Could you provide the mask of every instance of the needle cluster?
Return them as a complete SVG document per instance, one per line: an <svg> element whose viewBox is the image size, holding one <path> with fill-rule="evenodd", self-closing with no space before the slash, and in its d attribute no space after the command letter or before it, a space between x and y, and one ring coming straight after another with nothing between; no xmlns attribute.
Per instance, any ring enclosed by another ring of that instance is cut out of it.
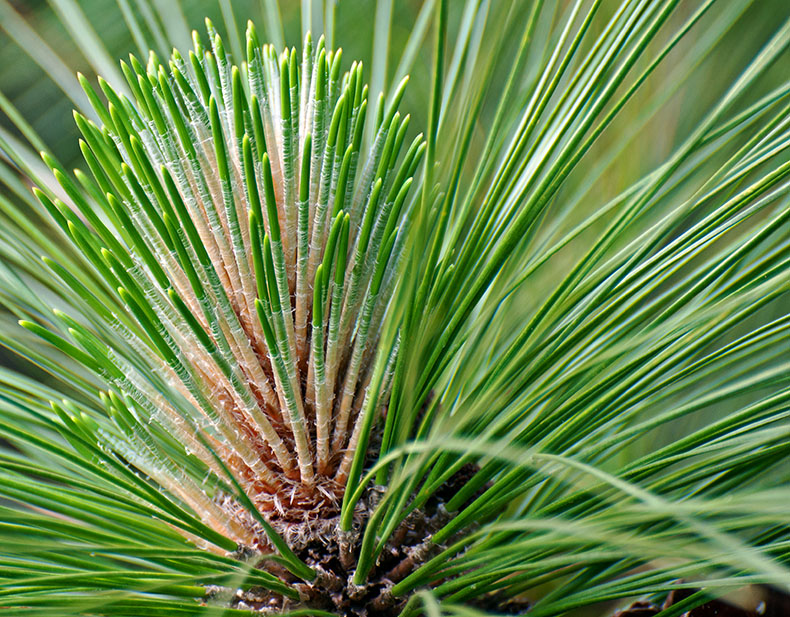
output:
<svg viewBox="0 0 790 617"><path fill-rule="evenodd" d="M308 34L300 59L295 48L278 54L271 45L261 45L251 22L247 30L247 62L234 66L211 22L207 22L210 45L205 48L197 33L187 58L174 50L167 67L152 53L145 67L133 56L122 67L132 98L100 80L106 106L85 78L80 79L102 124L75 113L83 139L80 146L93 177L76 171L82 190L52 160L45 157L76 210L39 192L40 199L93 265L110 293L117 293L128 313L116 314L105 308L99 312L129 344L123 351L110 348L75 321L70 330L79 345L56 341L114 385L105 401L119 431L107 433L108 446L127 452L133 464L181 497L219 531L250 545L257 541L238 501L225 495L208 496L196 480L179 471L159 436L170 435L219 478L234 478L260 511L293 522L335 515L361 431L360 415L381 324L388 307L410 211L409 191L425 147L421 135L405 144L410 119L395 111L407 82L401 83L388 105L380 94L375 118L368 113L368 91L359 62L342 74L342 52L326 49L323 37L314 45ZM25 321L26 327L53 339L42 327ZM386 400L386 387L373 405L380 410Z"/></svg>

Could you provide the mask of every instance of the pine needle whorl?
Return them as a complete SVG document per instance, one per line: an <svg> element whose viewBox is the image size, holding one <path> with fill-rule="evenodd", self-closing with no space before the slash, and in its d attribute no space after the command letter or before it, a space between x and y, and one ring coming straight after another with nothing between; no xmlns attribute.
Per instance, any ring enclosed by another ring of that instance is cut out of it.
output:
<svg viewBox="0 0 790 617"><path fill-rule="evenodd" d="M106 106L85 78L81 80L102 124L77 114L84 155L94 178L80 177L103 211L95 214L62 172L55 173L82 216L61 203L47 203L100 274L109 293L118 295L129 312L112 316L110 326L121 331L137 354L125 358L81 332L74 334L117 390L107 395L108 406L119 430L113 442L134 438L148 445L129 449L133 464L181 497L217 529L245 543L254 543L256 525L233 496L204 493L199 480L168 467L161 440L147 438L161 426L224 482L232 476L260 510L286 521L308 521L336 515L361 427L361 415L382 325L395 282L395 273L411 208L410 187L425 147L421 135L406 145L409 119L396 112L406 81L372 115L359 62L341 74L342 54L306 37L301 57L294 48L278 54L271 45L261 45L251 23L247 30L247 61L234 66L211 23L207 22L210 45L204 46L197 34L187 58L175 50L166 66L152 53L145 66L133 57L122 65L132 99L100 79ZM383 409L388 393L381 392L363 408Z"/></svg>

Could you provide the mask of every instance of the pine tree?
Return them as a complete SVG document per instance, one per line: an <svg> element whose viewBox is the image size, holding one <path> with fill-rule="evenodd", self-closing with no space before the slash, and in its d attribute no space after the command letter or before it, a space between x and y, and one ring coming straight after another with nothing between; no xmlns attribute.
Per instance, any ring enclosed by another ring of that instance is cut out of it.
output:
<svg viewBox="0 0 790 617"><path fill-rule="evenodd" d="M224 37L210 20L191 36L179 3L119 0L118 8L140 51L116 65L79 1L51 0L56 14L99 76L72 77L45 39L5 0L0 0L2 27L63 89L74 104L82 162L70 173L11 100L0 95L0 106L14 130L0 130L0 302L4 306L0 342L20 359L0 372L0 615L349 615L610 614L640 598L643 614L667 617L720 601L779 616L788 591L790 408L789 356L790 224L790 82L781 71L790 41L790 19L778 24L731 78L725 46L740 36L751 43L749 2L474 0L425 0L401 51L395 45L394 3L380 0L363 25L374 32L371 62L345 58L340 45L358 35L362 15L342 22L343 11L363 12L361 3L302 3L300 46L285 46L289 25L273 0L264 1L261 34L251 20L241 36L230 0L220 0Z"/></svg>

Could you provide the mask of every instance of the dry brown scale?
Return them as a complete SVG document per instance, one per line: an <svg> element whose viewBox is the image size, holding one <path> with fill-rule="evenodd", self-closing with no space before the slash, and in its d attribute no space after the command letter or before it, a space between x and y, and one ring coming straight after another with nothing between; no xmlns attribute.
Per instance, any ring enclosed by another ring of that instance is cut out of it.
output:
<svg viewBox="0 0 790 617"><path fill-rule="evenodd" d="M366 584L359 586L352 582L360 546L362 528L381 497L384 487L372 486L358 505L352 530L347 533L340 531L339 518L310 519L299 522L273 518L272 523L298 556L318 574L312 582L305 582L295 577L282 567L269 561L259 561L255 566L277 576L295 588L301 596L297 602L258 587L233 593L228 589L212 588L213 599L228 602L233 608L250 609L261 614L276 614L288 610L310 608L330 611L346 617L393 617L400 614L408 598L393 597L390 592L392 586L413 572L445 547L431 542L429 538L450 519L444 504L458 492L478 469L472 464L465 466L441 487L423 509L413 511L394 533L371 573ZM481 598L475 605L507 614L520 614L528 609L529 603L523 600L514 600L491 594ZM255 556L270 550L263 542L256 548L249 547L237 556L255 563ZM247 518L245 524L255 524Z"/></svg>

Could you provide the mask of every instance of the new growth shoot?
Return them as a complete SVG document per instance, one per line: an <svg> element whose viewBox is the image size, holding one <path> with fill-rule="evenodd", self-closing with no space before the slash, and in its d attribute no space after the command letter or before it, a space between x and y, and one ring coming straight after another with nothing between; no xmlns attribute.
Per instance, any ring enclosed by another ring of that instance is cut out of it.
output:
<svg viewBox="0 0 790 617"><path fill-rule="evenodd" d="M31 322L26 325L105 377L112 386L105 399L116 430L102 430L101 441L124 454L133 465L177 495L217 531L247 547L266 544L259 525L231 492L212 493L204 488L206 472L240 488L269 520L296 523L336 517L363 424L361 409L383 410L390 382L375 401L365 403L380 327L386 315L411 210L410 188L425 148L421 135L406 142L410 119L396 112L406 84L403 80L386 108L382 94L371 111L360 62L342 72L342 54L307 36L302 52L260 44L253 24L247 30L246 62L234 65L210 21L208 47L194 34L194 49L185 57L176 50L165 64L152 53L145 66L133 56L122 66L131 97L99 79L106 106L86 79L80 78L101 124L75 113L83 139L80 145L92 177L77 171L79 186L50 159L46 158L74 207L38 191L39 199L95 267L100 286L127 310L100 309L96 332L68 318L72 343ZM115 347L99 334L109 327L129 344ZM371 144L364 141L366 123L371 123Z"/></svg>

